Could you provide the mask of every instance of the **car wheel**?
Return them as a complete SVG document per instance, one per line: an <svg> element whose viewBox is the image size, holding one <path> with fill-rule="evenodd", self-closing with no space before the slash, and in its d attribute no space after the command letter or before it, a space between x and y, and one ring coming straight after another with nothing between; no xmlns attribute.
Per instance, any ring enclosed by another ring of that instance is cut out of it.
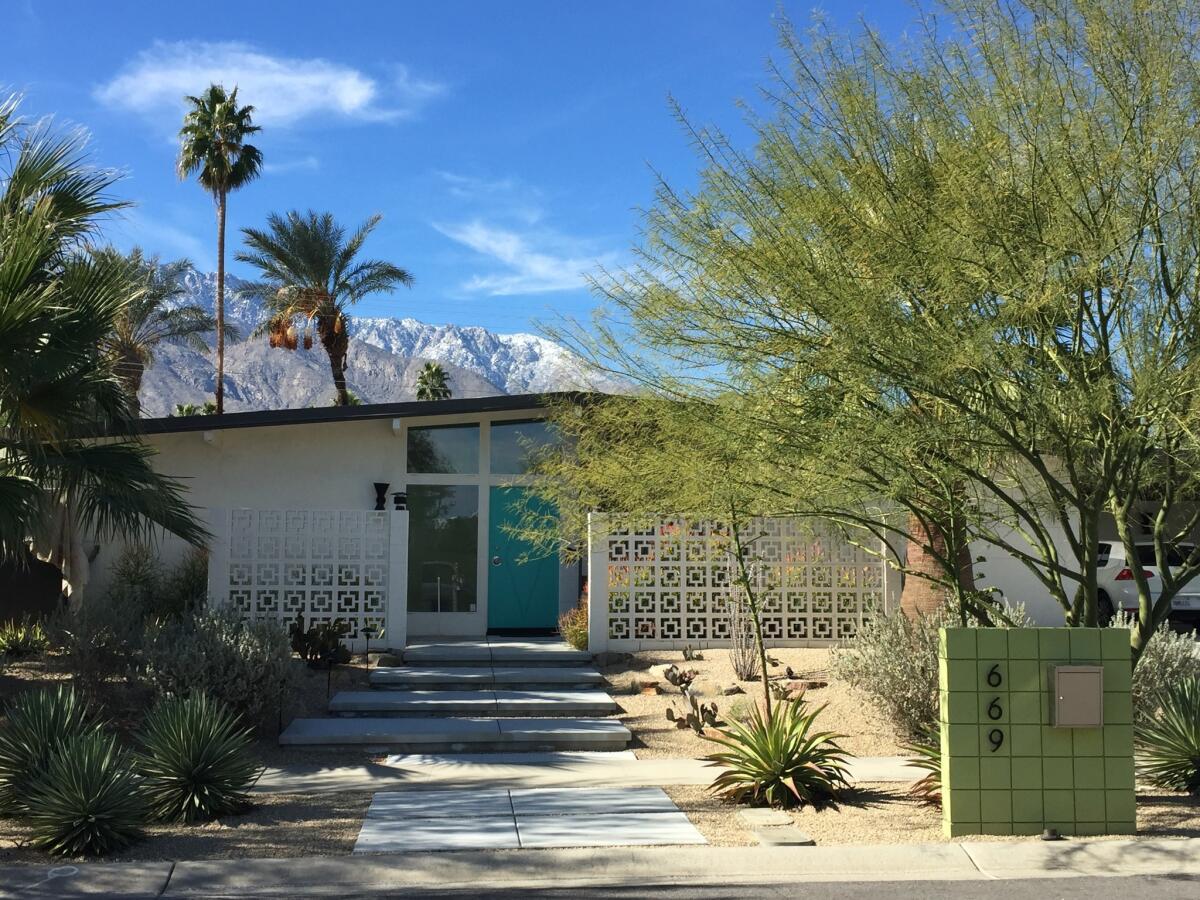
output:
<svg viewBox="0 0 1200 900"><path fill-rule="evenodd" d="M1107 593L1100 591L1097 597L1097 613L1100 626L1105 627L1111 624L1115 616L1115 611L1110 598Z"/></svg>

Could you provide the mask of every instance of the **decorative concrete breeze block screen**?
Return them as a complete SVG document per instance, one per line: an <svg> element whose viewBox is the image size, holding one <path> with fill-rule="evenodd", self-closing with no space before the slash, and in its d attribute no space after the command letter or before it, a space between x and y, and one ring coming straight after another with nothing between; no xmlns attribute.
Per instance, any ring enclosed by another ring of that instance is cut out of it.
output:
<svg viewBox="0 0 1200 900"><path fill-rule="evenodd" d="M939 666L944 831L949 836L968 834L1039 834L1047 827L1072 835L1134 832L1135 804L1131 683L1132 668L1128 630L1109 628L950 628L941 630ZM1056 665L1102 665L1102 727L1053 727L1051 717Z"/></svg>
<svg viewBox="0 0 1200 900"><path fill-rule="evenodd" d="M718 644L729 641L728 601L735 572L729 528L722 523L668 519L648 528L615 530L601 538L607 570L607 636L611 647L680 644ZM745 540L761 535L751 546L752 569L762 603L764 638L775 643L824 643L852 638L865 620L883 607L883 559L794 518L753 519L742 528Z"/></svg>
<svg viewBox="0 0 1200 900"><path fill-rule="evenodd" d="M390 550L388 513L362 510L284 510L234 509L230 513L228 580L228 600L249 619L290 622L301 612L307 626L342 619L350 624L349 638L359 638L363 627L370 626L376 635L385 624Z"/></svg>

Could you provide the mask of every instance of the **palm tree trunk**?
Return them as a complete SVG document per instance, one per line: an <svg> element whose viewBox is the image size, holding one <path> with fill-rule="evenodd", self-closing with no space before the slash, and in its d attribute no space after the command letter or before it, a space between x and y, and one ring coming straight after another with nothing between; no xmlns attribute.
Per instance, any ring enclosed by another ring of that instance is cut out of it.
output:
<svg viewBox="0 0 1200 900"><path fill-rule="evenodd" d="M216 346L217 364L215 394L216 415L223 414L224 339L224 296L225 260L226 193L223 189L218 195L218 207L217 211L218 225L217 281L215 311L216 325Z"/></svg>
<svg viewBox="0 0 1200 900"><path fill-rule="evenodd" d="M338 324L339 318L336 314L332 316L321 316L318 321L318 330L322 344L328 356L336 393L335 404L339 406L348 406L350 402L345 376L347 365L349 339L344 322L339 331Z"/></svg>
<svg viewBox="0 0 1200 900"><path fill-rule="evenodd" d="M122 362L121 366L122 372L121 377L126 387L129 397L130 406L135 416L140 416L141 411L139 393L144 374L144 365L140 360L129 359Z"/></svg>
<svg viewBox="0 0 1200 900"><path fill-rule="evenodd" d="M907 528L909 537L907 548L906 568L908 572L900 598L900 609L909 619L936 612L954 598L954 591L946 582L954 579L956 573L948 572L944 560L948 552L948 526L933 521L927 529L925 523L915 515L910 515ZM964 590L974 589L973 569L969 548L960 540L961 546L957 553L957 577Z"/></svg>

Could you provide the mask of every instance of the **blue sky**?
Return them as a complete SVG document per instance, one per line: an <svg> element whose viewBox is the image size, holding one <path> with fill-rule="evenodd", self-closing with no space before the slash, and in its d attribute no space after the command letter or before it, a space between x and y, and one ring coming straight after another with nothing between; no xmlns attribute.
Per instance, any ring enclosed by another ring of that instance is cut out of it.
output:
<svg viewBox="0 0 1200 900"><path fill-rule="evenodd" d="M377 211L385 216L367 251L412 270L416 286L361 303L359 313L478 325L502 331L531 331L560 315L585 316L596 304L581 276L598 265L620 266L637 240L640 208L651 203L655 169L677 185L692 185L697 163L666 102L672 94L695 120L746 136L735 101L754 98L776 44L777 0L606 0L602 2L313 2L103 3L63 0L4 0L4 22L11 33L0 66L0 88L25 93L25 112L84 126L92 133L97 161L127 173L119 191L138 205L108 230L112 241L215 269L215 226L211 202L194 183L179 183L173 168L183 92L200 92L211 79L239 85L242 99L257 106L266 173L230 200L230 246L236 252L239 226L260 225L268 212L293 208L328 210L350 226ZM849 28L860 14L892 36L912 17L907 3L837 3L829 18ZM808 21L812 3L782 6L797 24ZM232 262L233 274L251 275Z"/></svg>

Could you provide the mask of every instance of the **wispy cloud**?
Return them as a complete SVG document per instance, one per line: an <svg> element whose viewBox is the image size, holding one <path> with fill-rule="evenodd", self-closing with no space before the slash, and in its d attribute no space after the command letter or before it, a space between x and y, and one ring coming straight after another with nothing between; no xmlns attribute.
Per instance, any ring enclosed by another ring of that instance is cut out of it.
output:
<svg viewBox="0 0 1200 900"><path fill-rule="evenodd" d="M139 53L114 77L95 89L94 95L102 104L155 117L168 113L176 114L182 109L185 95L196 94L213 82L239 87L239 99L256 107L256 122L275 126L289 126L308 118L336 115L349 119L371 121L393 121L410 117L444 91L444 85L414 76L406 67L396 66L382 82L356 68L324 59L275 56L244 42L157 42Z"/></svg>
<svg viewBox="0 0 1200 900"><path fill-rule="evenodd" d="M315 155L308 155L300 158L275 162L265 162L262 167L264 174L271 175L289 174L301 172L317 172L320 168L320 161Z"/></svg>
<svg viewBox="0 0 1200 900"><path fill-rule="evenodd" d="M213 271L215 267L215 225L204 229L190 230L188 226L146 214L142 209L132 209L113 221L111 236L120 247L141 246L152 254L159 253L168 258L186 257L202 271Z"/></svg>
<svg viewBox="0 0 1200 900"><path fill-rule="evenodd" d="M577 290L585 286L587 274L603 264L611 264L615 257L610 253L589 253L583 243L545 232L527 235L508 229L489 225L479 219L457 225L433 224L436 229L453 240L502 265L503 271L473 276L461 286L466 291L497 296Z"/></svg>

